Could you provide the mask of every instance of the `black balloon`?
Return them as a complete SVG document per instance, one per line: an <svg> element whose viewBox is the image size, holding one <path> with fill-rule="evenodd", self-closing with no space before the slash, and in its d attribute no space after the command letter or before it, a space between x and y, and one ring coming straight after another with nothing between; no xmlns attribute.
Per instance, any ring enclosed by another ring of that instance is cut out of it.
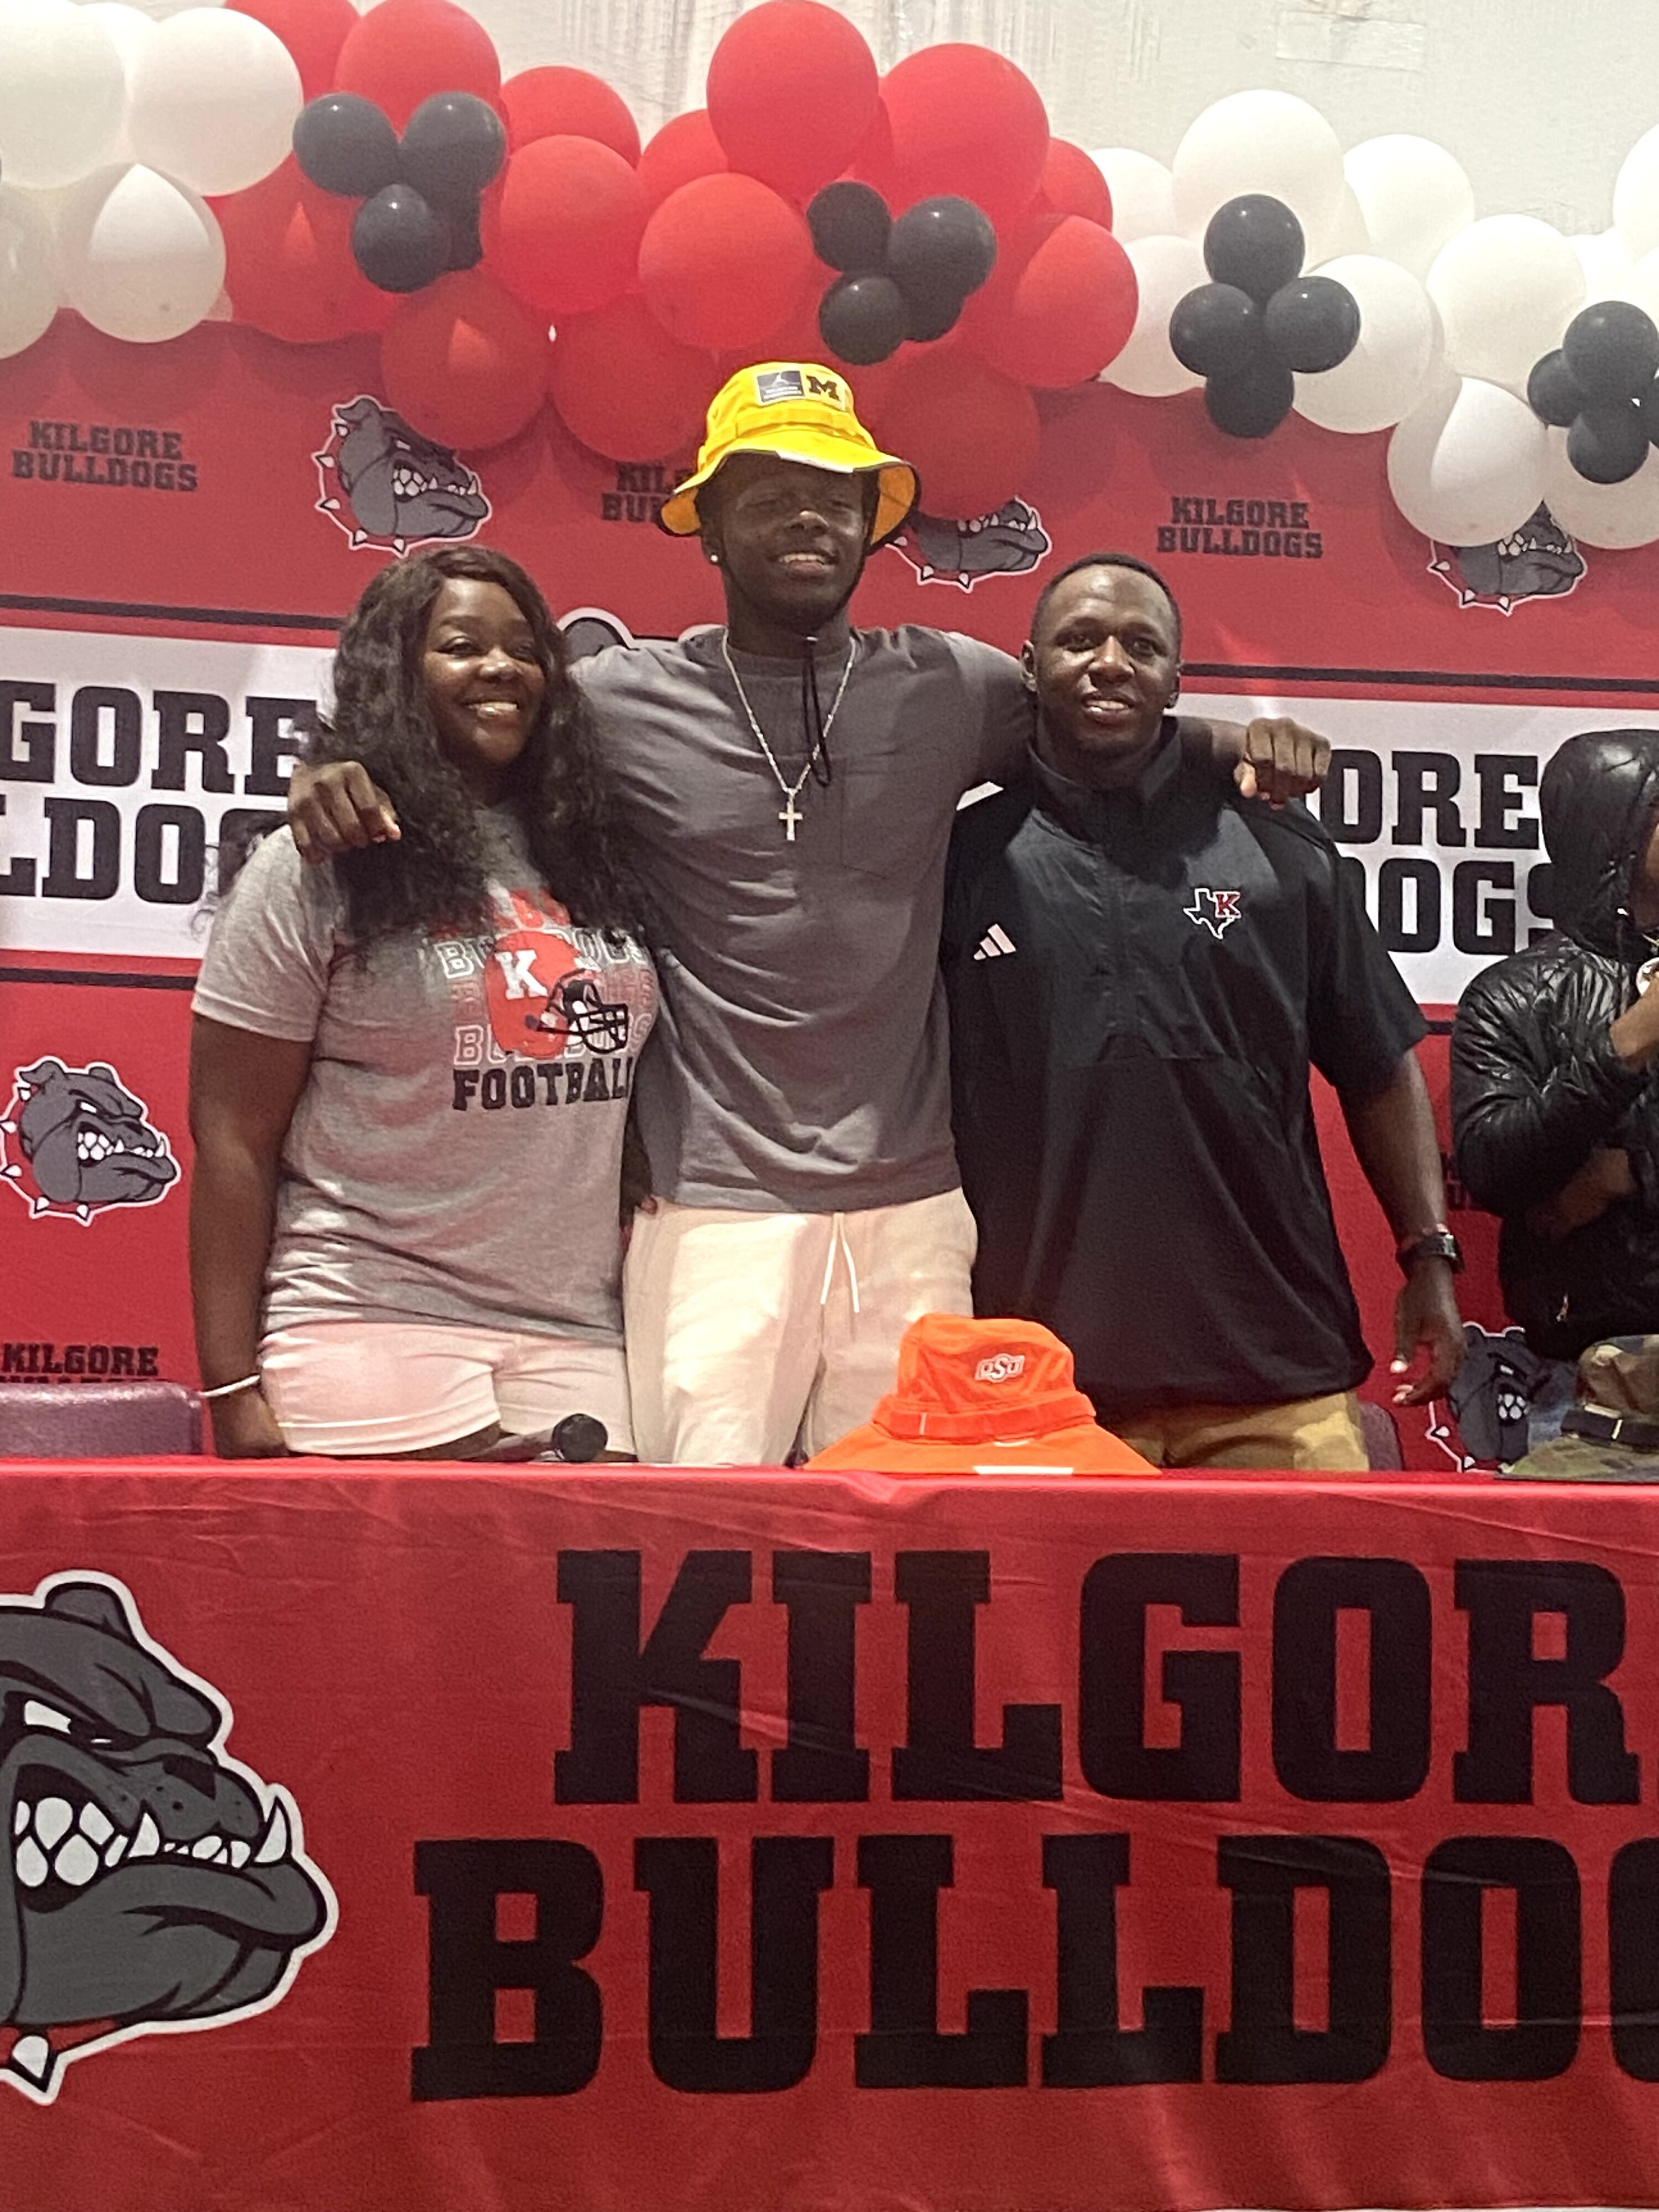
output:
<svg viewBox="0 0 1659 2212"><path fill-rule="evenodd" d="M1636 402L1638 416L1644 424L1651 444L1659 447L1659 378L1643 389Z"/></svg>
<svg viewBox="0 0 1659 2212"><path fill-rule="evenodd" d="M919 295L913 289L902 292L906 318L903 337L911 341L920 343L934 341L945 336L958 321L964 302L962 295L948 290Z"/></svg>
<svg viewBox="0 0 1659 2212"><path fill-rule="evenodd" d="M1646 459L1650 442L1647 425L1634 400L1628 399L1595 403L1576 419L1567 433L1566 450L1569 462L1580 476L1591 482L1605 484L1619 483L1634 475Z"/></svg>
<svg viewBox="0 0 1659 2212"><path fill-rule="evenodd" d="M851 180L842 180L826 186L815 195L807 210L807 218L817 256L831 267L849 275L873 275L884 270L892 222L884 198L870 185Z"/></svg>
<svg viewBox="0 0 1659 2212"><path fill-rule="evenodd" d="M1292 406L1295 392L1292 372L1281 362L1264 352L1249 365L1208 379L1205 389L1205 404L1216 427L1232 437L1253 439L1266 436L1281 422Z"/></svg>
<svg viewBox="0 0 1659 2212"><path fill-rule="evenodd" d="M1528 375L1526 396L1533 411L1545 422L1561 428L1569 427L1589 404L1589 396L1567 366L1563 351L1559 349L1540 358Z"/></svg>
<svg viewBox="0 0 1659 2212"><path fill-rule="evenodd" d="M869 365L889 358L903 339L907 325L906 304L892 279L878 275L844 276L825 293L818 311L819 331L826 344L837 357L854 365Z"/></svg>
<svg viewBox="0 0 1659 2212"><path fill-rule="evenodd" d="M448 227L411 185L395 182L364 202L353 222L351 249L362 273L380 289L398 294L415 292L434 281L448 267L452 242Z"/></svg>
<svg viewBox="0 0 1659 2212"><path fill-rule="evenodd" d="M310 101L295 120L293 148L301 172L319 188L343 197L366 199L393 182L398 175L398 142L389 119L374 103L356 94L335 92Z"/></svg>
<svg viewBox="0 0 1659 2212"><path fill-rule="evenodd" d="M1270 349L1287 368L1303 374L1319 374L1335 368L1352 352L1360 334L1360 312L1355 297L1340 283L1325 276L1298 276L1273 293L1262 314L1264 336Z"/></svg>
<svg viewBox="0 0 1659 2212"><path fill-rule="evenodd" d="M1301 271L1304 251L1304 236L1295 214L1281 202L1266 194L1248 194L1226 202L1210 220L1202 245L1206 265L1215 282L1236 287L1262 304Z"/></svg>
<svg viewBox="0 0 1659 2212"><path fill-rule="evenodd" d="M485 101L465 92L445 92L429 97L415 108L399 141L398 173L401 180L413 186L432 207L446 211L476 206L478 194L497 176L507 156L507 135L500 117Z"/></svg>
<svg viewBox="0 0 1659 2212"><path fill-rule="evenodd" d="M1561 350L1567 368L1591 401L1612 401L1634 398L1659 373L1659 329L1643 309L1629 301L1608 300L1592 303L1576 316L1565 332Z"/></svg>
<svg viewBox="0 0 1659 2212"><path fill-rule="evenodd" d="M1208 378L1246 368L1258 358L1261 349L1262 316L1255 299L1235 286L1212 283L1195 289L1179 300L1171 314L1169 330L1170 344L1178 361L1194 374Z"/></svg>
<svg viewBox="0 0 1659 2212"><path fill-rule="evenodd" d="M989 221L972 202L953 196L942 196L917 203L893 222L887 250L886 271L909 299L941 298L953 294L959 301L984 283L994 265L997 250L995 233Z"/></svg>

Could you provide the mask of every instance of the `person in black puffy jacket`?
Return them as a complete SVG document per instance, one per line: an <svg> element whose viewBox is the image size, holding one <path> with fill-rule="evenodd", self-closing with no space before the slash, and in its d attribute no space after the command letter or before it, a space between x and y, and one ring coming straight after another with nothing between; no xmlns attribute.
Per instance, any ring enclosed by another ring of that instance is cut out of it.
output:
<svg viewBox="0 0 1659 2212"><path fill-rule="evenodd" d="M1659 1048L1659 989L1644 989L1659 940L1659 730L1588 732L1568 739L1548 762L1539 792L1544 839L1552 861L1551 908L1556 926L1541 941L1486 969L1468 987L1459 1006L1451 1045L1453 1135L1458 1170L1474 1202L1502 1217L1499 1266L1505 1304L1534 1351L1556 1361L1573 1361L1587 1345L1606 1337L1659 1332L1659 1085L1650 1079Z"/></svg>

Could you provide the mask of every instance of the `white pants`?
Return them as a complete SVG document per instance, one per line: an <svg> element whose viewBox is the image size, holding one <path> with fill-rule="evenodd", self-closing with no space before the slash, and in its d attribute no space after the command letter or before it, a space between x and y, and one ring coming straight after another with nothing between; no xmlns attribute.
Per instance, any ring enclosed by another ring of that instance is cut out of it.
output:
<svg viewBox="0 0 1659 2212"><path fill-rule="evenodd" d="M928 1311L969 1314L976 1231L961 1191L901 1205L842 1213L797 1214L690 1207L662 1200L636 1215L624 1270L625 1328L637 1449L641 1460L660 1464L779 1465L798 1442L808 1456L866 1420L895 1381L898 1342L908 1324Z"/></svg>
<svg viewBox="0 0 1659 2212"><path fill-rule="evenodd" d="M269 1333L258 1353L264 1395L291 1450L326 1455L396 1455L453 1443L498 1423L508 1434L533 1434L577 1412L603 1421L611 1451L632 1450L626 1370L622 1349L613 1344L443 1323L363 1322L343 1318L298 1323Z"/></svg>

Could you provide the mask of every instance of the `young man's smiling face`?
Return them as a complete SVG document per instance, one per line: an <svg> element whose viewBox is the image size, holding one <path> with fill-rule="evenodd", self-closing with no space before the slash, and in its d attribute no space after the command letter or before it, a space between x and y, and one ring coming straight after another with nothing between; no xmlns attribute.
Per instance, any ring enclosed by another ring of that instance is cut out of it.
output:
<svg viewBox="0 0 1659 2212"><path fill-rule="evenodd" d="M842 608L856 583L867 549L870 482L866 477L818 469L764 454L740 453L726 461L702 495L705 545L724 570L729 586L758 612L808 635Z"/></svg>
<svg viewBox="0 0 1659 2212"><path fill-rule="evenodd" d="M1053 766L1078 780L1097 784L1131 781L1156 748L1164 716L1179 693L1180 629L1174 605L1156 580L1136 570L1101 564L1064 577L1046 598L1022 657L1028 683L1037 696L1043 720L1038 748Z"/></svg>

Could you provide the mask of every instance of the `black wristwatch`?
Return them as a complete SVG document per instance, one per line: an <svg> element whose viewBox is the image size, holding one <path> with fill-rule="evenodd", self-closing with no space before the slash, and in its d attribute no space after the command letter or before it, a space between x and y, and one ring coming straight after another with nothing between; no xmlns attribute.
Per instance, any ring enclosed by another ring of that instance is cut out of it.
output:
<svg viewBox="0 0 1659 2212"><path fill-rule="evenodd" d="M1402 1243L1396 1249L1396 1260L1402 1271L1408 1273L1414 1264L1422 1259L1435 1258L1445 1261L1455 1273L1462 1273L1464 1264L1462 1250L1457 1237L1448 1228L1442 1227Z"/></svg>

